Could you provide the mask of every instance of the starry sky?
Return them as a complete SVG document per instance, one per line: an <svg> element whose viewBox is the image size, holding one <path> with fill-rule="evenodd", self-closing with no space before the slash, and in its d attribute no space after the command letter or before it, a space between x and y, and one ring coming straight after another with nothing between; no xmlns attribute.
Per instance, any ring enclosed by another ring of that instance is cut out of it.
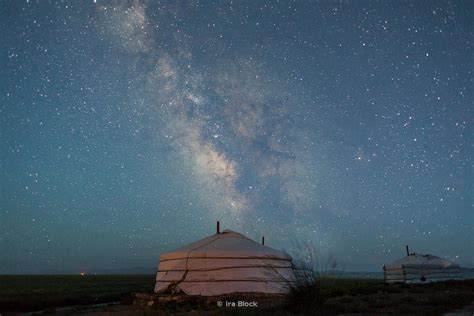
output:
<svg viewBox="0 0 474 316"><path fill-rule="evenodd" d="M405 243L414 251L436 254L466 266L474 266L473 199L474 1L101 1L0 1L0 5L0 153L0 249L0 273L42 273L115 270L125 271L135 267L156 268L160 253L214 233L217 219L223 228L239 231L257 240L265 234L267 245L292 252L294 244L309 243L323 256L335 256L342 269L380 271L382 264L405 256Z"/></svg>

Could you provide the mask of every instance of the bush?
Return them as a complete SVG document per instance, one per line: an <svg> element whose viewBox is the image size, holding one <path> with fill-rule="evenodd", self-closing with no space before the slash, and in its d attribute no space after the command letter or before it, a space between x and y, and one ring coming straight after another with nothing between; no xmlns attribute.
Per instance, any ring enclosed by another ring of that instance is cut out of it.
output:
<svg viewBox="0 0 474 316"><path fill-rule="evenodd" d="M288 297L288 307L293 310L303 312L306 314L312 314L316 313L321 310L324 300L321 289L321 284L316 277L312 279L309 279L303 282L297 281L291 288Z"/></svg>
<svg viewBox="0 0 474 316"><path fill-rule="evenodd" d="M288 297L288 305L294 311L302 312L305 314L314 314L320 311L325 301L331 292L340 292L335 295L345 294L346 291L339 289L333 289L328 286L332 279L327 277L333 275L338 264L337 260L331 253L327 256L322 256L310 242L295 242L294 249L298 252L292 256L300 259L293 261L296 280L290 287L290 291Z"/></svg>

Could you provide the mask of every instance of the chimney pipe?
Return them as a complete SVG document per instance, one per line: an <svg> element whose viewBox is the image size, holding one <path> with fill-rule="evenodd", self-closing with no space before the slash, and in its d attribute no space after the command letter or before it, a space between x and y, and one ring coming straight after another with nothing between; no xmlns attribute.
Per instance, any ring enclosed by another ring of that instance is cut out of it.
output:
<svg viewBox="0 0 474 316"><path fill-rule="evenodd" d="M408 244L407 246L406 244L406 248L407 256L409 256L410 255L409 250Z"/></svg>
<svg viewBox="0 0 474 316"><path fill-rule="evenodd" d="M266 237L262 236L262 245L266 244L265 243L265 238Z"/></svg>
<svg viewBox="0 0 474 316"><path fill-rule="evenodd" d="M220 232L220 223L221 222L217 221L216 233L219 234Z"/></svg>

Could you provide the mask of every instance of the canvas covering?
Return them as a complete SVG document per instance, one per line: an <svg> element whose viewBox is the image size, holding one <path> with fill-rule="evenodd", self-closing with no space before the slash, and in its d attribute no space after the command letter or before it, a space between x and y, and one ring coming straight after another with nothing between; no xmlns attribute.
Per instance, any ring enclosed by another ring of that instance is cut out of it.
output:
<svg viewBox="0 0 474 316"><path fill-rule="evenodd" d="M407 283L421 283L441 281L460 278L461 276L459 265L448 260L433 255L414 253L384 266L384 276L385 282L390 283L402 282Z"/></svg>
<svg viewBox="0 0 474 316"><path fill-rule="evenodd" d="M227 230L221 233L209 236L185 246L161 255L158 271L156 278L155 293L173 291L177 292L181 291L189 295L200 295L207 296L243 292L278 293L286 293L289 289L289 285L294 279L292 260L291 256L283 252L260 244L238 233Z"/></svg>

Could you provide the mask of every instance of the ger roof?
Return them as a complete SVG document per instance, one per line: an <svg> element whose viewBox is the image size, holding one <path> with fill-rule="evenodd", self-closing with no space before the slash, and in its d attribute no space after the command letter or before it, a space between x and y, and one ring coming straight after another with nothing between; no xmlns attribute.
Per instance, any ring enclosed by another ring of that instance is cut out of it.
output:
<svg viewBox="0 0 474 316"><path fill-rule="evenodd" d="M414 253L409 255L395 261L389 264L384 265L388 268L391 268L399 266L405 266L403 267L414 266L436 267L439 268L453 268L459 266L455 263L450 261L439 257L434 255L428 254Z"/></svg>
<svg viewBox="0 0 474 316"><path fill-rule="evenodd" d="M226 230L221 233L212 235L191 243L187 245L171 251L164 253L160 256L160 261L167 260L173 260L191 258L270 258L284 260L291 260L290 256L284 252L260 244L239 233L230 230Z"/></svg>

